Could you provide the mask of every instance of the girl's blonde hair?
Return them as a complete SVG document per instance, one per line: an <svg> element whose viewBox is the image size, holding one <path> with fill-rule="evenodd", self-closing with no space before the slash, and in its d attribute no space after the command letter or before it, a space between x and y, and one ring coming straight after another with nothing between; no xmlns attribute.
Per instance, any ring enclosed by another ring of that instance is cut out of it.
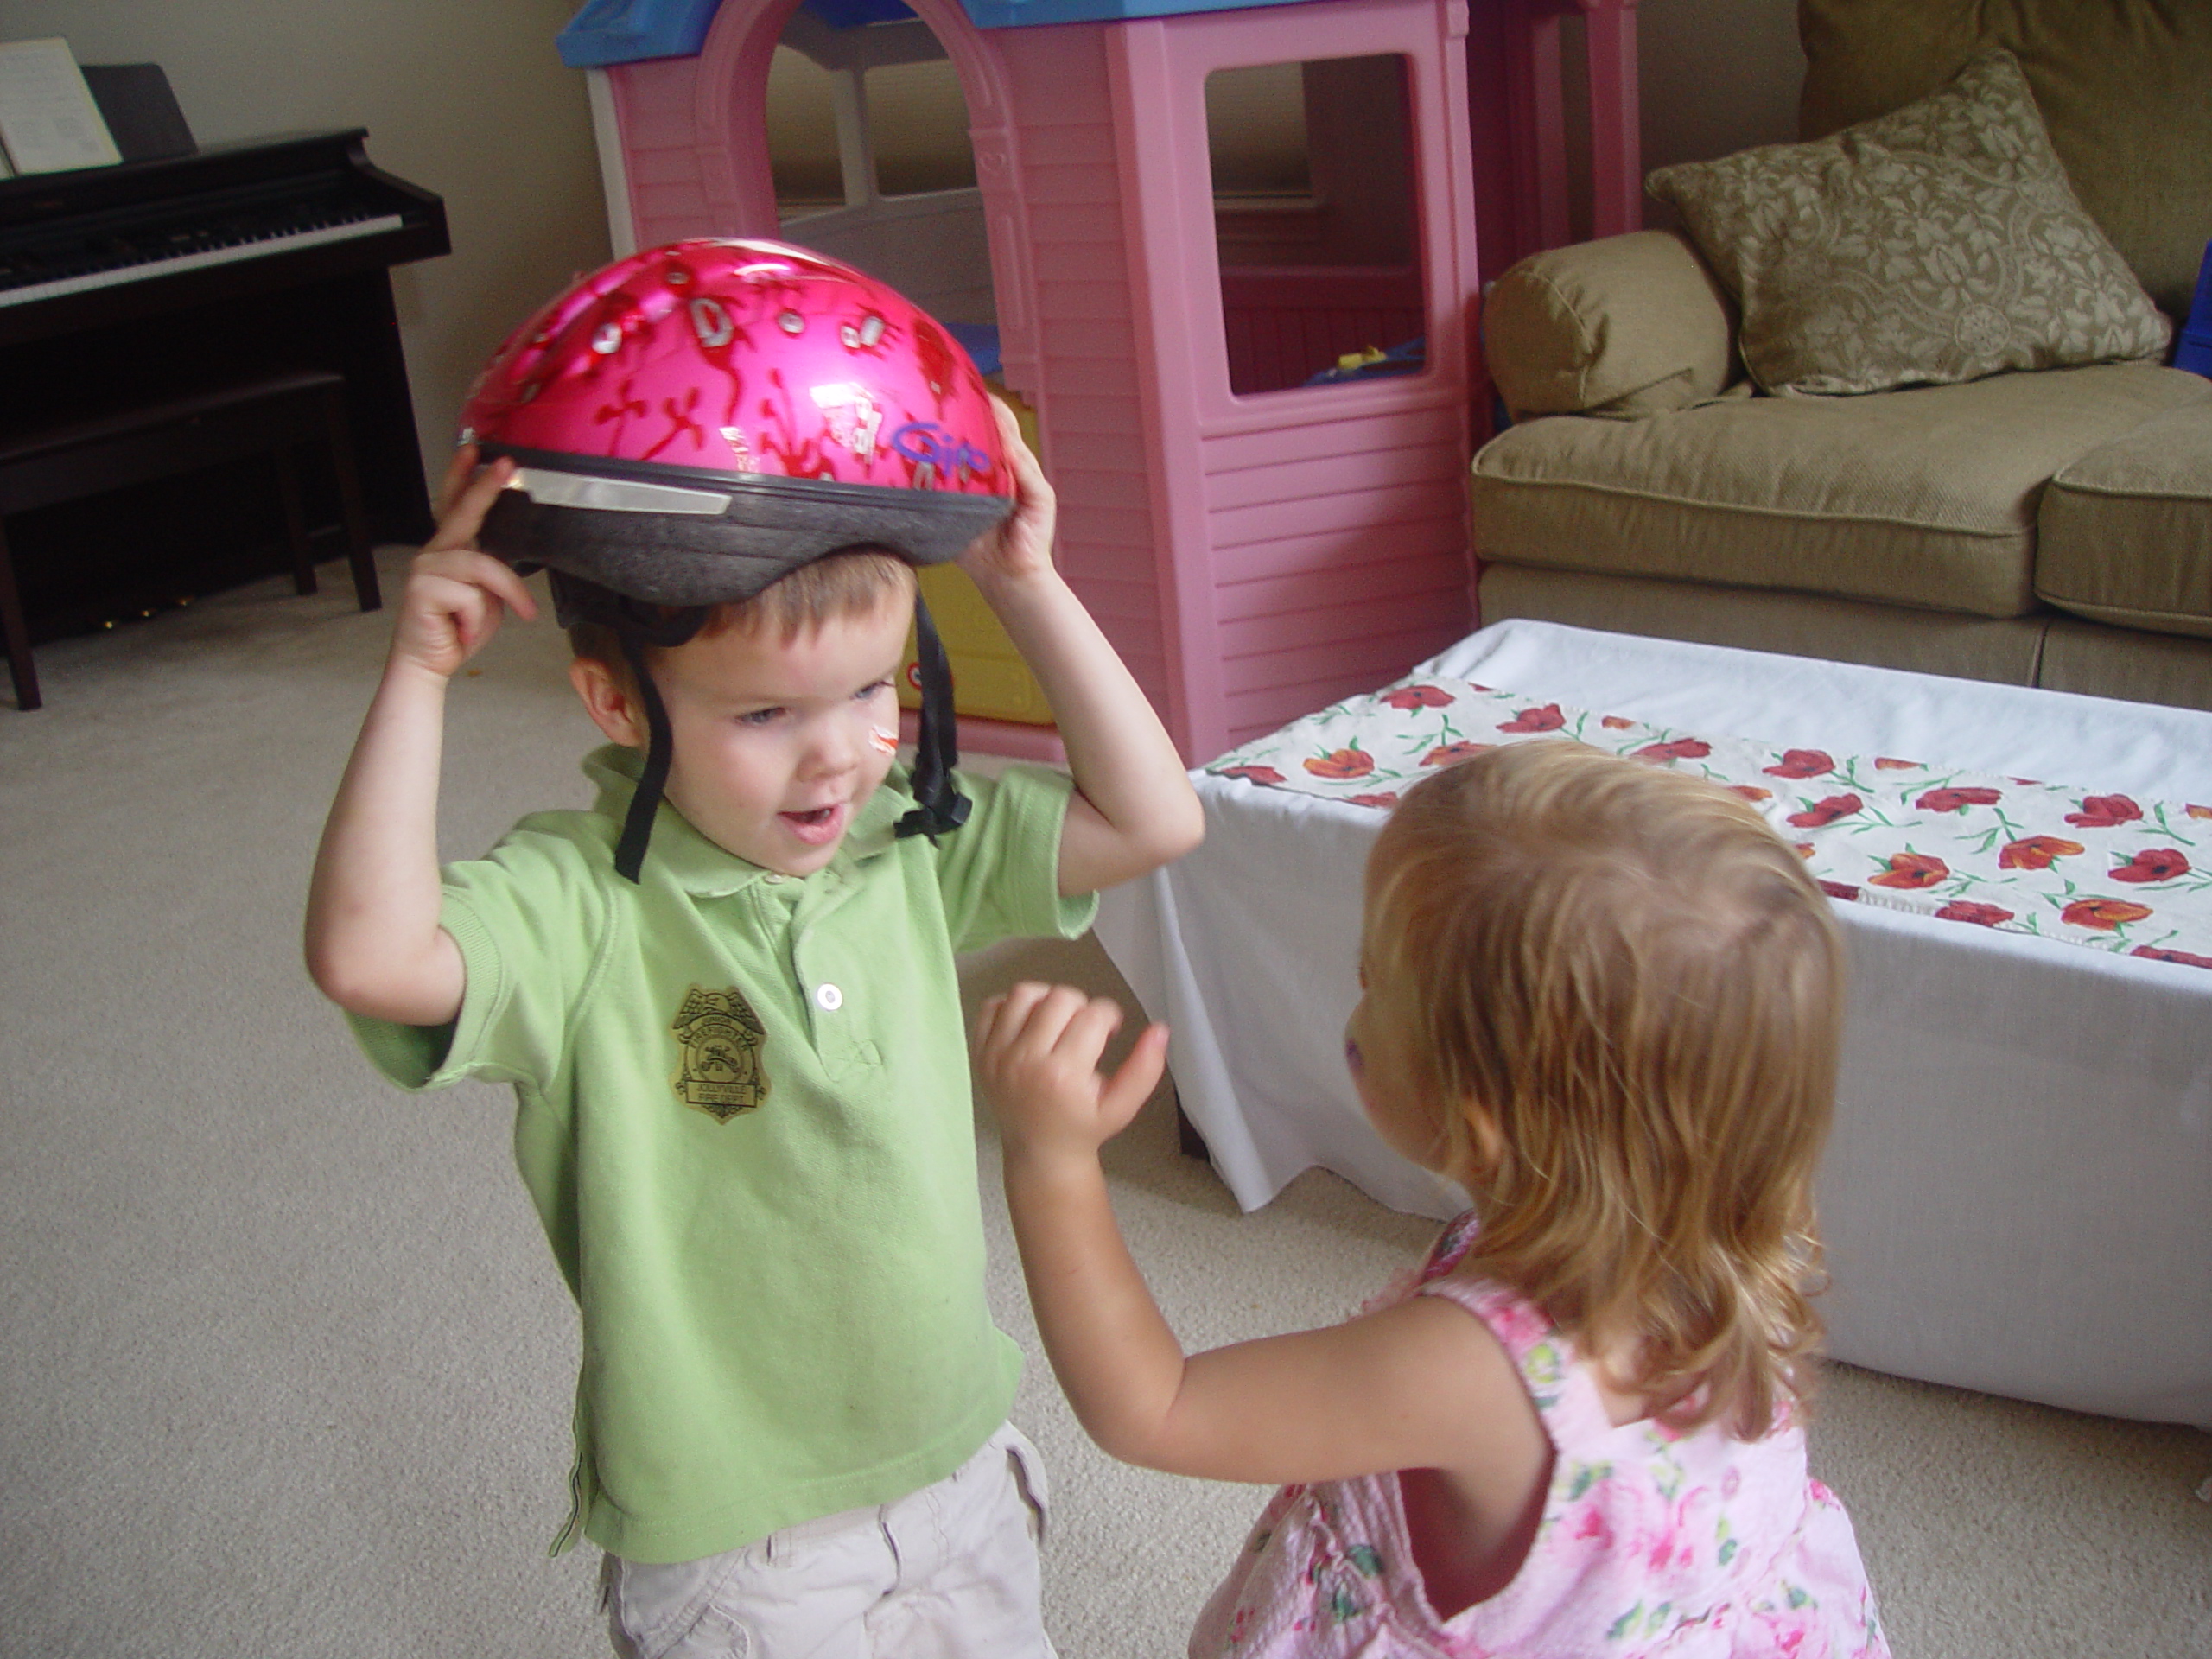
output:
<svg viewBox="0 0 2212 1659"><path fill-rule="evenodd" d="M1837 924L1798 856L1743 798L1705 780L1561 741L1500 747L1426 780L1407 794L1382 833L1367 867L1367 963L1414 989L1409 1066L1427 1100L1449 1103L1440 1128L1450 1172L1476 1194L1482 1223L1466 1267L1519 1289L1589 1352L1616 1356L1614 1384L1662 1402L1658 1416L1682 1430L1720 1420L1739 1438L1758 1439L1807 1395L1805 1358L1821 1333L1807 1295L1818 1260L1810 1184L1834 1105L1845 967Z"/></svg>
<svg viewBox="0 0 2212 1659"><path fill-rule="evenodd" d="M714 606L696 638L709 638L733 629L778 638L786 643L826 620L871 614L893 600L911 605L917 584L913 567L894 552L871 546L860 546L835 552L799 566L750 599ZM604 664L626 693L636 696L628 664L614 630L603 623L583 621L568 630L573 655ZM645 659L652 663L664 648L648 646Z"/></svg>

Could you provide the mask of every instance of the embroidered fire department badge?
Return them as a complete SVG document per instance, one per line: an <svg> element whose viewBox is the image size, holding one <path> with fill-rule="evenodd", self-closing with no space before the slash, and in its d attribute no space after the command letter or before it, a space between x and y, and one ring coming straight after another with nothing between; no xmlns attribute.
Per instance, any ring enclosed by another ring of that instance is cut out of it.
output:
<svg viewBox="0 0 2212 1659"><path fill-rule="evenodd" d="M721 1122L764 1103L771 1087L760 1060L766 1032L762 1023L737 988L715 992L693 986L671 1026L681 1048L682 1064L671 1082L676 1094L686 1105L708 1113Z"/></svg>

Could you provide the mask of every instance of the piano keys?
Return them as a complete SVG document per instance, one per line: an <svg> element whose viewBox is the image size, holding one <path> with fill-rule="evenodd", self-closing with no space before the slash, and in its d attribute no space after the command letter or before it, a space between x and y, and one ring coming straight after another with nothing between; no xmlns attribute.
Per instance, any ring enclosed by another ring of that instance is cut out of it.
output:
<svg viewBox="0 0 2212 1659"><path fill-rule="evenodd" d="M137 315L180 307L203 297L372 264L379 269L450 251L441 199L372 166L364 152L365 130L212 147L188 156L0 181L0 345L112 318L124 308ZM72 307L52 303L92 289L156 283L119 306L114 296ZM175 278L215 267L267 261L259 270L180 286ZM340 241L353 245L308 267L297 256Z"/></svg>
<svg viewBox="0 0 2212 1659"><path fill-rule="evenodd" d="M315 212L288 212L245 218L234 215L214 226L187 223L149 237L117 238L90 245L73 245L50 257L19 257L14 265L0 264L0 308L27 304L54 297L292 251L333 241L379 234L403 228L405 221L397 214L373 216L357 209L329 215Z"/></svg>

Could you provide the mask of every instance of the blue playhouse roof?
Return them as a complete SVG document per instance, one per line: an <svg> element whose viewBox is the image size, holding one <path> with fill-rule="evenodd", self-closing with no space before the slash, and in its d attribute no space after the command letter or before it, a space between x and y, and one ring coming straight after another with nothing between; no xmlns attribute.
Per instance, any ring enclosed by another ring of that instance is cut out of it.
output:
<svg viewBox="0 0 2212 1659"><path fill-rule="evenodd" d="M588 0L556 38L562 61L570 67L591 67L654 58L697 55L721 0ZM961 0L971 22L981 29L1076 22L1110 22L1293 3L1301 0ZM900 0L803 0L803 8L833 28L845 29L908 18L916 15Z"/></svg>

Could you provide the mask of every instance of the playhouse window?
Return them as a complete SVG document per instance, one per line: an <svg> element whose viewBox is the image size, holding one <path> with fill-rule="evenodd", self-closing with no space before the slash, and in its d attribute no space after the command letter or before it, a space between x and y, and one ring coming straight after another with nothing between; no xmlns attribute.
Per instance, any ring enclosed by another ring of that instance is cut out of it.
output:
<svg viewBox="0 0 2212 1659"><path fill-rule="evenodd" d="M1406 59L1398 54L1222 69L1209 75L1205 86L1209 153L1230 391L1236 396L1420 371L1427 305L1421 268Z"/></svg>

